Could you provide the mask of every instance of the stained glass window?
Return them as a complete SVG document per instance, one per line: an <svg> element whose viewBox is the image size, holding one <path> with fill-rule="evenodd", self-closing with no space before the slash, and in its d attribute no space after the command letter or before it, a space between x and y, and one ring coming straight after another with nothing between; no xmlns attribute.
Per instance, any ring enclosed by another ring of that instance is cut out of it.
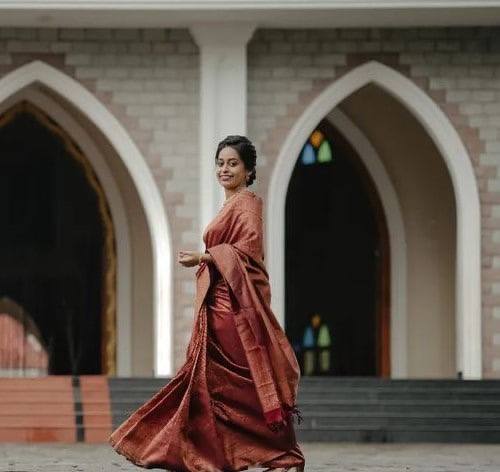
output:
<svg viewBox="0 0 500 472"><path fill-rule="evenodd" d="M302 338L302 345L300 350L302 354L302 371L304 375L313 375L330 374L332 369L331 360L331 352L332 342L330 330L327 324L323 322L319 314L314 314L309 325L305 327Z"/></svg>
<svg viewBox="0 0 500 472"><path fill-rule="evenodd" d="M317 163L324 163L332 161L332 150L330 142L320 130L316 130L311 133L301 152L300 158L303 165L309 165Z"/></svg>

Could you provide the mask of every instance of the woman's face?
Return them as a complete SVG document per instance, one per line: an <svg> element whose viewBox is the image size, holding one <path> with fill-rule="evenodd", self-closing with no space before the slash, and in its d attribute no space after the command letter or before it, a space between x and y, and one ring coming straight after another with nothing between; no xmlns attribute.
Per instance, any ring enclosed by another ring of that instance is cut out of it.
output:
<svg viewBox="0 0 500 472"><path fill-rule="evenodd" d="M235 190L241 187L246 187L246 179L249 172L245 168L244 163L236 150L229 146L225 146L219 153L216 164L216 175L219 182L225 189Z"/></svg>

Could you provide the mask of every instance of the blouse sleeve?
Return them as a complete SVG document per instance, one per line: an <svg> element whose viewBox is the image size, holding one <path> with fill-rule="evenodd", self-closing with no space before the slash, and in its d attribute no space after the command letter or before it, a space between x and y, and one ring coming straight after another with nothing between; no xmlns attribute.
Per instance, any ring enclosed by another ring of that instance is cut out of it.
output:
<svg viewBox="0 0 500 472"><path fill-rule="evenodd" d="M237 236L236 240L233 245L237 249L253 259L258 260L263 259L263 232L262 213L252 210L244 210L236 215L235 229Z"/></svg>

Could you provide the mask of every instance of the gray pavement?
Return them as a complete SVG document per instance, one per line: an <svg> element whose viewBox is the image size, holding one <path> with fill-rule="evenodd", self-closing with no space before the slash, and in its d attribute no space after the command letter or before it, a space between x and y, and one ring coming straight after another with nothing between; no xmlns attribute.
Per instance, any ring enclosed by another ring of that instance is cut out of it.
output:
<svg viewBox="0 0 500 472"><path fill-rule="evenodd" d="M312 472L500 472L500 445L464 444L402 444L306 443L302 445L307 461L306 472ZM106 445L75 444L71 445L57 444L18 444L0 443L0 472L105 472L146 470L132 465Z"/></svg>

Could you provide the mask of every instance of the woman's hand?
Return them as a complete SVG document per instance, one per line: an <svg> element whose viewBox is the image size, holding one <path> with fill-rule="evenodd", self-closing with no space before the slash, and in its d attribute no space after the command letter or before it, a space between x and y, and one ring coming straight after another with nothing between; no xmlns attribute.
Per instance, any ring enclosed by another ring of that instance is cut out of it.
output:
<svg viewBox="0 0 500 472"><path fill-rule="evenodd" d="M198 252L190 251L184 251L180 250L178 254L178 262L184 266L187 267L192 267L198 265L198 264L200 260L200 255L202 255Z"/></svg>

